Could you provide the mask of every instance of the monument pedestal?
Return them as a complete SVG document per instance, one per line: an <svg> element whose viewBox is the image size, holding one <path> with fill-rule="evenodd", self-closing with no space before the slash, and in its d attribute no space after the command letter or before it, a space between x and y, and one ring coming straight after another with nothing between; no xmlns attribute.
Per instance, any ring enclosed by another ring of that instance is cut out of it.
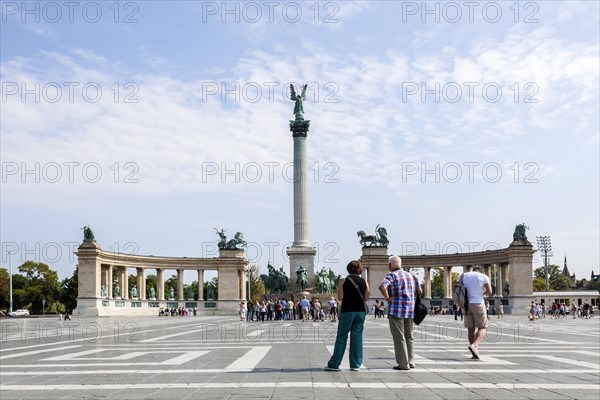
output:
<svg viewBox="0 0 600 400"><path fill-rule="evenodd" d="M308 289L313 288L315 283L314 276L314 261L316 254L316 249L309 246L292 246L287 249L287 254L290 261L290 272L289 270L290 282L288 292L298 292L302 290L296 282L296 270L302 265L307 271Z"/></svg>
<svg viewBox="0 0 600 400"><path fill-rule="evenodd" d="M379 246L367 246L362 248L362 255L359 261L360 261L365 271L363 274L363 278L365 278L370 288L370 299L377 300L379 301L384 299L378 288L382 280L389 271L388 263L389 257L387 247Z"/></svg>

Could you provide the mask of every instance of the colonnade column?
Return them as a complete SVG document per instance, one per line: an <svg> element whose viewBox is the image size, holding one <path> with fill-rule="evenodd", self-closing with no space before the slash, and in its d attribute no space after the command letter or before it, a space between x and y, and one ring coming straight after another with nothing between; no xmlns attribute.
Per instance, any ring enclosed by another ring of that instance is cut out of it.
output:
<svg viewBox="0 0 600 400"><path fill-rule="evenodd" d="M451 292L452 294L452 266L445 266L444 269L444 298L450 298L452 297Z"/></svg>
<svg viewBox="0 0 600 400"><path fill-rule="evenodd" d="M238 270L238 283L239 291L238 289L239 299L241 300L245 300L246 298L246 288L245 271L243 270Z"/></svg>
<svg viewBox="0 0 600 400"><path fill-rule="evenodd" d="M204 270L199 270L197 271L198 275L198 301L202 301L203 300L204 292L203 294L204 286Z"/></svg>
<svg viewBox="0 0 600 400"><path fill-rule="evenodd" d="M432 298L431 289L431 267L424 267L424 298Z"/></svg>
<svg viewBox="0 0 600 400"><path fill-rule="evenodd" d="M496 296L502 297L503 295L503 281L501 265L498 262L495 266L496 270Z"/></svg>
<svg viewBox="0 0 600 400"><path fill-rule="evenodd" d="M508 264L504 263L502 265L501 263L502 279L502 292L504 296L504 287L509 280L509 276L508 275L509 273Z"/></svg>
<svg viewBox="0 0 600 400"><path fill-rule="evenodd" d="M108 269L107 276L108 274L107 281L107 298L112 299L113 297L113 265L108 265Z"/></svg>
<svg viewBox="0 0 600 400"><path fill-rule="evenodd" d="M165 300L164 291L164 269L162 268L158 268L156 269L157 275L157 298L160 302Z"/></svg>
<svg viewBox="0 0 600 400"><path fill-rule="evenodd" d="M492 265L490 264L485 264L484 267L484 274L490 279L490 283L492 280Z"/></svg>
<svg viewBox="0 0 600 400"><path fill-rule="evenodd" d="M145 300L146 297L145 292L145 278L144 269L142 268L136 268L137 274L136 282L137 286L138 295L138 299L143 300Z"/></svg>
<svg viewBox="0 0 600 400"><path fill-rule="evenodd" d="M129 291L128 276L127 271L128 271L127 267L121 267L120 272L120 276L121 276L120 280L121 288L122 293L121 294L122 299L129 299Z"/></svg>
<svg viewBox="0 0 600 400"><path fill-rule="evenodd" d="M184 274L184 270L182 269L177 269L177 300L179 301L183 301L184 299L184 295L183 284L184 284L183 280Z"/></svg>

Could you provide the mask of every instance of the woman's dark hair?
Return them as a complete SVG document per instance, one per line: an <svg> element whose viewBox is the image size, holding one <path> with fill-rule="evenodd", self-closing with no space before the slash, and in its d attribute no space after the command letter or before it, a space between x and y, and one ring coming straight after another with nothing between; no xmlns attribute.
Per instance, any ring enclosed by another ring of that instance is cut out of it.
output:
<svg viewBox="0 0 600 400"><path fill-rule="evenodd" d="M355 274L359 275L363 273L363 268L359 260L352 260L347 266L346 268L349 274Z"/></svg>

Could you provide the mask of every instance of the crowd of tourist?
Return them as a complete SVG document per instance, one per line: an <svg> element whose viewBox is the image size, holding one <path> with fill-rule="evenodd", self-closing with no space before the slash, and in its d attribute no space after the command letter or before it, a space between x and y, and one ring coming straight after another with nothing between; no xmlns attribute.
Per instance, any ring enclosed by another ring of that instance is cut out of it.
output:
<svg viewBox="0 0 600 400"><path fill-rule="evenodd" d="M536 303L531 301L529 320L534 320L542 318L546 318L547 313L551 319L566 319L568 315L571 315L573 319L582 318L588 319L593 317L594 311L594 307L587 302L578 306L573 300L570 307L564 303L554 302L550 307L540 303Z"/></svg>
<svg viewBox="0 0 600 400"><path fill-rule="evenodd" d="M197 309L196 307L192 308L185 308L181 307L175 308L176 307L168 308L164 308L160 307L159 310L158 315L161 316L196 316L197 314Z"/></svg>
<svg viewBox="0 0 600 400"><path fill-rule="evenodd" d="M305 295L302 299L295 301L293 299L277 298L247 303L244 301L239 304L239 310L240 320L251 321L261 321L300 320L304 322L310 320L315 322L326 321L336 322L338 317L338 301L335 297L331 297L324 305L318 298L308 300Z"/></svg>

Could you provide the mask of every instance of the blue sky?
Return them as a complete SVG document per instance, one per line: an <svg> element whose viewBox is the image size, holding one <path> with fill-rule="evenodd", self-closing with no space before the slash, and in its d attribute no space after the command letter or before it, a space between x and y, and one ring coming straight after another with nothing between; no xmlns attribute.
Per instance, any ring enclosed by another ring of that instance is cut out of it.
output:
<svg viewBox="0 0 600 400"><path fill-rule="evenodd" d="M391 254L425 254L505 247L511 242L514 226L524 221L530 228L527 236L550 235L555 253L551 261L562 265L564 254L580 279L599 269L599 125L598 2L480 2L471 10L462 3L427 2L430 13L424 13L422 1L264 2L139 1L77 2L72 11L61 2L1 2L1 62L2 262L6 266L10 250L14 267L31 258L52 265L63 278L70 275L77 261L69 254L82 237L81 226L90 224L102 248L166 256L211 257L216 228L242 232L251 245L247 257L266 270L267 261L278 267L286 265L285 248L293 239L292 185L285 174L292 159L292 140L287 121L292 118L293 103L286 99L289 82L310 84L304 111L312 126L308 136L310 238L318 249L317 267L330 267L341 272L348 261L361 256L356 231L372 233L378 223L388 228Z"/></svg>

